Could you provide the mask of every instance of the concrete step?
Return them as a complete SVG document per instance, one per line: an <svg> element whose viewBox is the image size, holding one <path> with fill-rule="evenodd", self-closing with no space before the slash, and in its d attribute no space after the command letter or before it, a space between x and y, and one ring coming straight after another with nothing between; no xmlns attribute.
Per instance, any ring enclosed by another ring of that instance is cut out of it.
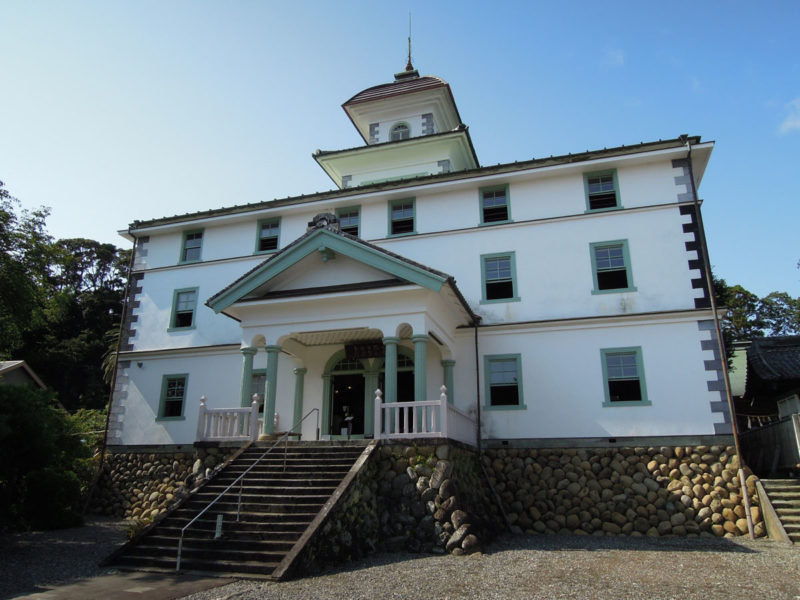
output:
<svg viewBox="0 0 800 600"><path fill-rule="evenodd" d="M200 572L211 575L219 575L230 576L241 575L245 576L260 575L268 578L280 562L280 559L276 560L255 560L236 561L195 558L187 559L181 558L181 571L194 572ZM123 566L129 567L160 570L166 572L175 572L176 556L167 557L130 555Z"/></svg>
<svg viewBox="0 0 800 600"><path fill-rule="evenodd" d="M264 446L251 446L179 507L168 514L158 525L125 549L113 563L120 567L174 572L179 538L184 528L213 501L213 505L184 531L181 564L182 571L235 576L267 578L295 544L362 453L368 442L361 441L353 444L319 444L290 445L284 458L283 449L275 449L264 457ZM238 477L249 469L241 483L241 508L239 504L239 484L224 492ZM214 539L218 515L222 515L222 537Z"/></svg>

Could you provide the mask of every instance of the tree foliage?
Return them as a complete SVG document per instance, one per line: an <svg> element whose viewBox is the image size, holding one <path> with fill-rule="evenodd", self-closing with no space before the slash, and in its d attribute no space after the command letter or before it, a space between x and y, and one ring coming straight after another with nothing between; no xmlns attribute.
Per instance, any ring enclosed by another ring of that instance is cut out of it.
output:
<svg viewBox="0 0 800 600"><path fill-rule="evenodd" d="M3 459L0 463L0 531L32 528L45 529L74 526L81 522L78 507L83 485L87 484L93 450L92 441L84 431L87 426L96 426L100 413L93 413L91 418L84 413L78 418L72 417L54 403L53 391L42 391L29 386L0 385L0 455ZM83 483L76 470L84 472Z"/></svg>
<svg viewBox="0 0 800 600"><path fill-rule="evenodd" d="M732 342L749 340L756 337L792 335L800 335L800 298L793 298L786 292L773 292L761 298L739 285L728 286L724 279L714 278L714 286L718 305L728 310L721 320L721 326L729 354L732 350Z"/></svg>
<svg viewBox="0 0 800 600"><path fill-rule="evenodd" d="M22 210L18 201L10 195L0 181L0 359L25 359L42 379L56 391L62 404L69 409L103 407L107 401L109 387L103 376L103 358L108 349L107 331L118 329L121 316L126 272L130 251L85 238L53 240L46 230L47 208L31 211Z"/></svg>

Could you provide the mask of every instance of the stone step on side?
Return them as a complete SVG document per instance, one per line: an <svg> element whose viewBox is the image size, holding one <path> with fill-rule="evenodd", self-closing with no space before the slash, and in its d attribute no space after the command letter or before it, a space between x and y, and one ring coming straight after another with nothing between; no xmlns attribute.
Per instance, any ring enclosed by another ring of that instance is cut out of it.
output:
<svg viewBox="0 0 800 600"><path fill-rule="evenodd" d="M238 485L225 493L220 499L232 499L238 501L239 497L243 500L253 501L275 495L289 496L295 498L300 498L308 496L328 496L336 489L336 485L318 486L254 485L248 481L241 489L241 494ZM193 499L206 504L218 497L225 490L205 487L201 493L195 494Z"/></svg>
<svg viewBox="0 0 800 600"><path fill-rule="evenodd" d="M215 558L211 559L194 558L190 559L181 559L181 572L201 572L209 575L234 576L238 575L247 576L259 575L263 577L269 577L282 558L277 560L268 560L262 557L250 557L250 560L236 561L224 560ZM131 555L125 565L150 570L156 570L166 572L174 572L176 563L175 556L163 558Z"/></svg>
<svg viewBox="0 0 800 600"><path fill-rule="evenodd" d="M348 460L360 453L354 452L337 452L333 454L327 454L308 452L288 452L284 458L283 453L277 454L265 454L267 455L253 453L249 454L242 454L239 458L243 465L254 461L282 463L283 461L290 462L294 461L311 462L322 464L344 460Z"/></svg>
<svg viewBox="0 0 800 600"><path fill-rule="evenodd" d="M212 506L217 509L221 506L228 507L233 506L234 511L241 498L242 504L247 503L253 506L280 503L307 504L324 503L332 491L312 491L304 493L292 493L288 489L276 488L262 494L242 493L240 498L238 493L229 493L220 497L216 494L209 494L196 497L193 502L187 504L187 508L200 510L216 500Z"/></svg>
<svg viewBox="0 0 800 600"><path fill-rule="evenodd" d="M242 527L254 531L268 531L278 528L292 530L308 524L316 515L316 511L311 510L306 512L282 513L259 513L255 515L248 513L240 513L238 522ZM189 524L196 514L191 514L181 518L170 516L159 524L156 529L167 529L179 531ZM217 514L209 511L191 524L191 529L204 530L214 530L216 526ZM235 513L223 514L223 522L237 522Z"/></svg>
<svg viewBox="0 0 800 600"><path fill-rule="evenodd" d="M216 503L209 509L209 513L230 515L235 519L237 512L241 514L286 513L316 512L325 502L329 496L302 496L287 500L286 496L276 496L256 502L242 502L241 508L235 498L228 502L220 501ZM195 508L177 509L177 516L185 516L198 512Z"/></svg>
<svg viewBox="0 0 800 600"><path fill-rule="evenodd" d="M226 468L226 477L232 481L247 471L246 478L252 475L263 476L275 476L291 478L304 477L313 477L318 474L321 475L341 475L345 474L349 471L350 465L345 464L329 466L322 468L320 466L308 465L290 466L285 469L277 465L273 466L259 464L249 469L238 465L231 465L229 472Z"/></svg>
<svg viewBox="0 0 800 600"><path fill-rule="evenodd" d="M227 523L223 523L223 534L226 539L232 539L256 541L260 540L277 541L296 541L308 525L307 521L300 523L277 523L272 527L264 527L257 529L249 526L245 529L233 528ZM210 539L214 534L215 528L201 529L193 527L186 531L185 536L205 536L200 539ZM181 532L181 528L165 528L159 530L155 535L167 538L177 539Z"/></svg>
<svg viewBox="0 0 800 600"><path fill-rule="evenodd" d="M291 541L280 541L262 540L264 541L228 539L224 538L218 539L210 539L184 538L182 550L182 556L195 556L208 557L220 553L229 559L237 558L247 560L254 554L265 556L272 555L280 557L290 550L295 543ZM148 544L141 544L136 552L141 555L159 555L176 556L178 544L178 540L159 537L148 540Z"/></svg>
<svg viewBox="0 0 800 600"><path fill-rule="evenodd" d="M255 477L251 472L243 478L244 484L251 490L260 490L266 488L277 486L281 486L289 488L306 488L306 489L318 487L335 488L341 480L340 476L333 475L325 477L317 476L313 478L295 477L290 478L274 476ZM202 491L205 492L212 490L217 493L221 493L233 482L235 478L225 478L218 481L216 478L203 487ZM238 489L238 482L235 488L231 488L231 492Z"/></svg>
<svg viewBox="0 0 800 600"><path fill-rule="evenodd" d="M265 449L258 447L249 448L155 527L129 547L115 563L119 566L174 571L179 537L184 527L214 500L214 504L185 531L180 570L267 577L294 546L364 450L367 442L352 445L313 445L306 447L290 447L286 454L274 451L262 458ZM243 483L240 508L238 485L219 497L248 468ZM218 515L222 515L222 538L214 539Z"/></svg>
<svg viewBox="0 0 800 600"><path fill-rule="evenodd" d="M239 518L261 518L272 514L285 515L283 516L312 513L315 514L324 503L324 501L311 504L296 504L292 503L288 504L276 503L242 507ZM228 518L235 520L237 512L237 507L236 503L232 503L221 508L215 505L215 509L207 511L215 515L222 512ZM187 523L200 511L181 507L174 512L175 516L179 518L185 518Z"/></svg>

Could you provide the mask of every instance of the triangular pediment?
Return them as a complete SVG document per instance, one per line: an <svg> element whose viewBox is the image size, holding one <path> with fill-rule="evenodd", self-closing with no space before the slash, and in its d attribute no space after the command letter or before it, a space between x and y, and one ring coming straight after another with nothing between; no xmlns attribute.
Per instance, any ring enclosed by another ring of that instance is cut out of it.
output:
<svg viewBox="0 0 800 600"><path fill-rule="evenodd" d="M291 296L330 293L351 290L414 284L439 293L449 276L384 250L357 238L322 226L306 234L232 283L209 300L206 304L218 314L235 303Z"/></svg>

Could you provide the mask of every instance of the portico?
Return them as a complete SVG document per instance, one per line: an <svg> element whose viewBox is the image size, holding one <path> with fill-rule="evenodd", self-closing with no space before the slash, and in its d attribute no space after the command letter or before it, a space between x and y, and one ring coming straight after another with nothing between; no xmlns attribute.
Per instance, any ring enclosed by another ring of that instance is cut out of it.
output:
<svg viewBox="0 0 800 600"><path fill-rule="evenodd" d="M211 308L239 321L242 334L242 368L239 395L242 406L249 406L253 393L255 364L265 365L262 432L267 437L276 434L275 415L279 406L278 431L293 428L307 409L321 408L322 435L336 437L346 431L348 416L355 436L374 435L374 397L380 387L384 403L424 401L439 397L442 384L452 389L457 366L453 351L457 328L477 321L450 277L342 233L332 215L320 215L309 225L309 232L207 301Z"/></svg>

